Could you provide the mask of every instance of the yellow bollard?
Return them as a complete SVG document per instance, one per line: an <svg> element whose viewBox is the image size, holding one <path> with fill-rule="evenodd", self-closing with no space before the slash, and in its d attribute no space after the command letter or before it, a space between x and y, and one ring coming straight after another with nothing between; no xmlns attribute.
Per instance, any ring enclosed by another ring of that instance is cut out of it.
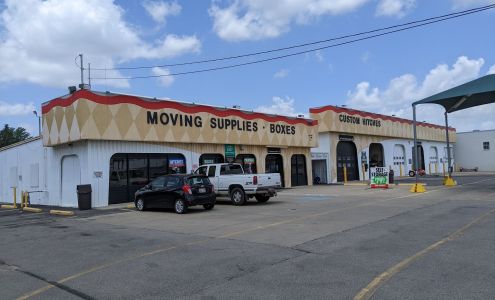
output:
<svg viewBox="0 0 495 300"><path fill-rule="evenodd" d="M429 163L429 173L431 176L431 163Z"/></svg>
<svg viewBox="0 0 495 300"><path fill-rule="evenodd" d="M365 177L366 171L365 170L365 166L366 165L362 164L362 179L363 181L366 180Z"/></svg>
<svg viewBox="0 0 495 300"><path fill-rule="evenodd" d="M343 166L344 178L344 183L347 183L347 170L346 165Z"/></svg>
<svg viewBox="0 0 495 300"><path fill-rule="evenodd" d="M400 171L400 177L403 177L403 172L402 165L403 164L399 165Z"/></svg>
<svg viewBox="0 0 495 300"><path fill-rule="evenodd" d="M438 163L435 163L434 167L435 165L435 174L438 174Z"/></svg>
<svg viewBox="0 0 495 300"><path fill-rule="evenodd" d="M446 171L445 166L445 162L443 162L443 176L445 177L446 176L446 172L444 171Z"/></svg>

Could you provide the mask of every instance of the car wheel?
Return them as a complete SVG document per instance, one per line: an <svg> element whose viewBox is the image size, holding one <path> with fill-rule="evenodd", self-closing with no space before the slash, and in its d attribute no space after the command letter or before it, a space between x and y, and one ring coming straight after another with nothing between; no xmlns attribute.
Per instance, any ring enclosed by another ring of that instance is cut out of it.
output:
<svg viewBox="0 0 495 300"><path fill-rule="evenodd" d="M270 198L269 196L263 195L257 195L255 196L256 200L260 203L264 203L267 202Z"/></svg>
<svg viewBox="0 0 495 300"><path fill-rule="evenodd" d="M179 214L185 214L187 211L187 206L184 200L182 199L177 199L175 202L174 208L176 213Z"/></svg>
<svg viewBox="0 0 495 300"><path fill-rule="evenodd" d="M138 200L137 198L135 205L137 210L140 211L144 211L146 209L144 199L140 198Z"/></svg>
<svg viewBox="0 0 495 300"><path fill-rule="evenodd" d="M215 204L204 204L203 206L205 210L210 210L214 208Z"/></svg>
<svg viewBox="0 0 495 300"><path fill-rule="evenodd" d="M237 206L241 206L245 204L246 200L246 197L244 192L243 189L239 188L233 188L230 193L231 200L233 204Z"/></svg>
<svg viewBox="0 0 495 300"><path fill-rule="evenodd" d="M410 172L409 170L409 175L410 177L414 177L415 175L415 173L412 169Z"/></svg>

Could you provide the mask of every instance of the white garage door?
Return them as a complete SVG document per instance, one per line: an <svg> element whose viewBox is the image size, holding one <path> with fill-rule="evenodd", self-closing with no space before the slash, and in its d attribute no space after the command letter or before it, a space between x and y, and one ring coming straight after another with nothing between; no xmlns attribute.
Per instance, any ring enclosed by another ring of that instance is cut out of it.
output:
<svg viewBox="0 0 495 300"><path fill-rule="evenodd" d="M395 176L399 176L400 174L400 169L402 165L402 168L403 176L406 172L406 165L405 148L403 145L397 144L395 146L394 144L393 161L393 168Z"/></svg>
<svg viewBox="0 0 495 300"><path fill-rule="evenodd" d="M77 206L77 194L76 187L81 183L80 176L80 165L78 156L74 155L64 156L62 159L61 189L61 205L66 207L70 206L74 207Z"/></svg>

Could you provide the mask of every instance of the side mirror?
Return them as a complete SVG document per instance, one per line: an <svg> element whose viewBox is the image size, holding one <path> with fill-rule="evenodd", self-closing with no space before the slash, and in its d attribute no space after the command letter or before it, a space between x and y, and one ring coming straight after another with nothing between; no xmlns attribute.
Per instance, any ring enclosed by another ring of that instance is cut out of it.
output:
<svg viewBox="0 0 495 300"><path fill-rule="evenodd" d="M151 185L148 184L144 186L144 188L149 190L150 188L151 190Z"/></svg>

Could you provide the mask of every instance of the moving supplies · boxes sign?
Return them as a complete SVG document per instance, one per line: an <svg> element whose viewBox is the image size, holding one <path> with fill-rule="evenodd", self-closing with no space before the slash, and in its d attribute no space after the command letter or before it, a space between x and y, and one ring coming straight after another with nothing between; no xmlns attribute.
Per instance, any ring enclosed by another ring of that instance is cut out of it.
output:
<svg viewBox="0 0 495 300"><path fill-rule="evenodd" d="M384 167L372 167L371 169L370 167L371 177L370 184L371 188L388 188L389 184L389 172L388 168Z"/></svg>

